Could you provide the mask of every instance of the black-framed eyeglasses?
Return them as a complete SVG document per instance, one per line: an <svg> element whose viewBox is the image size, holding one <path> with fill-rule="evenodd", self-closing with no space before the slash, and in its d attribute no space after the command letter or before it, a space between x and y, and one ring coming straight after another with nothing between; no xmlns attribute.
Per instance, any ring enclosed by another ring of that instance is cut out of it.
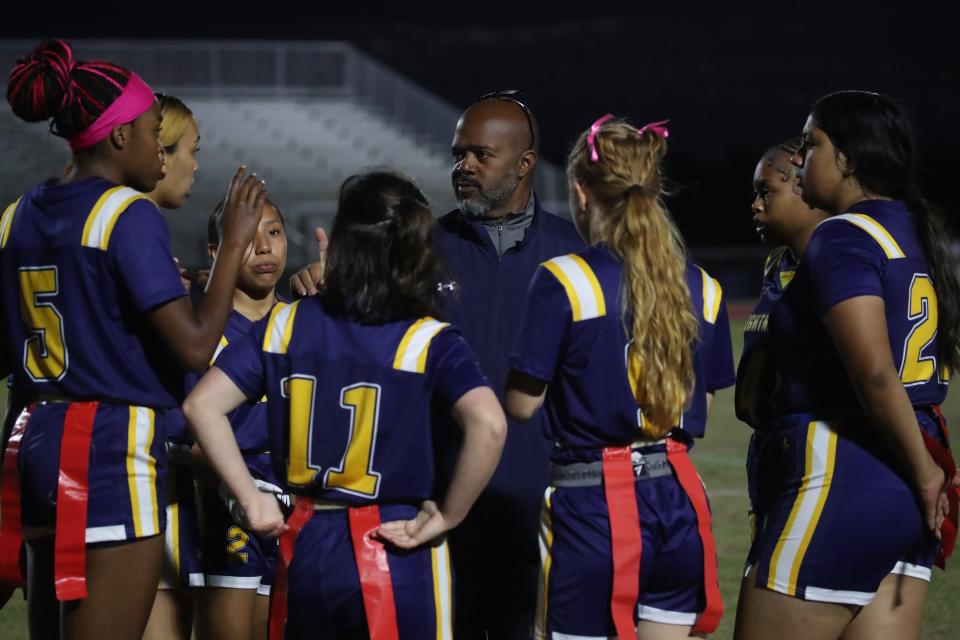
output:
<svg viewBox="0 0 960 640"><path fill-rule="evenodd" d="M485 94L476 100L474 104L484 101L496 99L512 102L518 105L522 110L526 119L531 137L530 149L536 149L536 130L533 123L533 116L531 111L525 103L525 97L521 90L514 89L504 89Z"/></svg>

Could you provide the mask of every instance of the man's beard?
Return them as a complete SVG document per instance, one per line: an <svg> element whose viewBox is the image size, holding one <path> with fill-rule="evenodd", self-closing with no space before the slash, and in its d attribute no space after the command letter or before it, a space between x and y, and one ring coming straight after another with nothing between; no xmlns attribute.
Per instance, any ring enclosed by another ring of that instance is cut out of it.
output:
<svg viewBox="0 0 960 640"><path fill-rule="evenodd" d="M470 217L483 217L488 215L490 211L506 202L515 193L519 180L516 173L511 171L497 187L489 191L479 190L476 201L465 198L458 199L457 204L460 211Z"/></svg>

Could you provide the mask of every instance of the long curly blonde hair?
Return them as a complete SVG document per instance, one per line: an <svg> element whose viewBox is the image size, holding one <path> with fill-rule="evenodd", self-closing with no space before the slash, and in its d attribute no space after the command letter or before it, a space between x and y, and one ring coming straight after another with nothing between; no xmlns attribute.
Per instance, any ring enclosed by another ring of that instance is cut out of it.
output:
<svg viewBox="0 0 960 640"><path fill-rule="evenodd" d="M596 133L594 143L599 160L592 160L587 130L580 136L568 158L567 173L571 191L576 183L586 190L598 215L591 228L597 232L592 242L604 241L623 262L622 319L631 342L627 350L627 371L633 393L644 416L642 430L647 435L658 439L676 426L684 409L689 403L694 383L693 348L700 331L685 278L686 260L684 242L662 201L661 162L667 148L665 138L650 129L642 133L621 119L605 123Z"/></svg>

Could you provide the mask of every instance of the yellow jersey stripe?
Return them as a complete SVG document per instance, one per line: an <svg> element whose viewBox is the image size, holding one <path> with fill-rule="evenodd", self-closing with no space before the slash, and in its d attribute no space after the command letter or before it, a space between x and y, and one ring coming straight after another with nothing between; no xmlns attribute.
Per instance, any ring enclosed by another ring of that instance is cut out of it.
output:
<svg viewBox="0 0 960 640"><path fill-rule="evenodd" d="M434 337L443 329L449 325L429 317L424 317L413 323L405 333L396 351L393 363L394 369L415 373L424 373L430 345Z"/></svg>
<svg viewBox="0 0 960 640"><path fill-rule="evenodd" d="M887 230L873 218L864 214L853 213L836 215L826 220L841 219L851 223L865 231L874 238L884 251L888 259L893 259L906 258L905 254L897 242Z"/></svg>
<svg viewBox="0 0 960 640"><path fill-rule="evenodd" d="M160 533L157 495L156 490L156 462L150 453L155 433L155 414L152 409L145 407L131 406L128 424L127 475L135 535L139 538Z"/></svg>
<svg viewBox="0 0 960 640"><path fill-rule="evenodd" d="M820 518L831 486L836 454L837 434L827 423L816 421L808 424L806 442L805 473L786 524L776 545L770 563L767 588L793 597L797 592L797 580L803 560Z"/></svg>
<svg viewBox="0 0 960 640"><path fill-rule="evenodd" d="M229 344L227 339L225 335L221 336L221 337L217 347L216 348L214 353L211 358L209 365L212 366L216 360L219 355L223 350Z"/></svg>
<svg viewBox="0 0 960 640"><path fill-rule="evenodd" d="M716 322L719 312L722 296L722 288L718 281L710 276L704 269L698 267L702 273L703 283L703 317L708 323L713 324Z"/></svg>
<svg viewBox="0 0 960 640"><path fill-rule="evenodd" d="M264 338L263 349L267 353L286 354L288 350L293 328L296 311L300 301L291 304L277 303L272 309Z"/></svg>
<svg viewBox="0 0 960 640"><path fill-rule="evenodd" d="M557 257L543 263L544 267L554 275L564 288L570 303L574 322L606 316L606 308L605 299L597 277L587 262L575 253Z"/></svg>
<svg viewBox="0 0 960 640"><path fill-rule="evenodd" d="M7 207L0 218L0 249L4 248L7 244L12 226L12 220L22 198L22 196Z"/></svg>
<svg viewBox="0 0 960 640"><path fill-rule="evenodd" d="M84 226L81 245L107 251L109 240L118 219L131 203L137 200L146 198L146 196L132 188L120 186L106 190L97 201L88 216Z"/></svg>

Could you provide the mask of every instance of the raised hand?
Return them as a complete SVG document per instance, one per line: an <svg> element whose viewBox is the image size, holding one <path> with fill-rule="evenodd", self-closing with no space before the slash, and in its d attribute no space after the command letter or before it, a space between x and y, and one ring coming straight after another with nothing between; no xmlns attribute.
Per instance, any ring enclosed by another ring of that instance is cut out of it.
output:
<svg viewBox="0 0 960 640"><path fill-rule="evenodd" d="M223 227L223 237L221 242L244 248L248 246L255 234L260 221L263 206L267 199L267 192L264 187L264 182L254 174L246 175L246 168L241 166L234 175L225 200L222 223Z"/></svg>
<svg viewBox="0 0 960 640"><path fill-rule="evenodd" d="M318 248L318 259L305 266L292 276L290 282L291 291L300 296L315 295L323 285L327 249L329 241L325 231L322 227L316 227L315 232Z"/></svg>

